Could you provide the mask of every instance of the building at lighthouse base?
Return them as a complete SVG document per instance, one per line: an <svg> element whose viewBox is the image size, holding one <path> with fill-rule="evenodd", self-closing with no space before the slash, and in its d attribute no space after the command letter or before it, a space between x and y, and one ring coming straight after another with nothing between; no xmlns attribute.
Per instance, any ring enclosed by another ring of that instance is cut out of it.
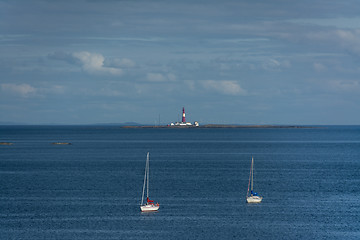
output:
<svg viewBox="0 0 360 240"><path fill-rule="evenodd" d="M186 122L179 122L171 123L170 126L197 126L195 127L199 126L199 124L196 120L194 123Z"/></svg>

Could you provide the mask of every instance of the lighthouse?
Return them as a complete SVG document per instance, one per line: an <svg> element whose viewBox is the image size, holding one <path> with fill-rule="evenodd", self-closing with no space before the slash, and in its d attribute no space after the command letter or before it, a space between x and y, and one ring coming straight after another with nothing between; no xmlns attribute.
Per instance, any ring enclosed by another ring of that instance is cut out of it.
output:
<svg viewBox="0 0 360 240"><path fill-rule="evenodd" d="M185 109L183 106L182 111L182 118L181 122L178 122L172 123L169 125L167 126L171 126L188 127L198 127L199 125L200 124L196 121L195 120L194 124L190 123L191 122L186 122L185 113Z"/></svg>
<svg viewBox="0 0 360 240"><path fill-rule="evenodd" d="M185 116L185 110L183 106L182 120L182 123L186 123Z"/></svg>

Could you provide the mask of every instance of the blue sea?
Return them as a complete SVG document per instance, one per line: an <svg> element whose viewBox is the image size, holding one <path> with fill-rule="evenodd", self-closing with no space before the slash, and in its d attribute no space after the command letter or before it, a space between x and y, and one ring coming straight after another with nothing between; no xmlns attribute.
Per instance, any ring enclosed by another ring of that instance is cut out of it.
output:
<svg viewBox="0 0 360 240"><path fill-rule="evenodd" d="M13 145L0 145L0 239L158 239L355 239L360 239L360 126L318 126L314 128L285 128L187 129L126 129L115 126L0 126L0 142L12 142ZM147 151L150 152L150 198L161 205L159 211L152 213L140 213L140 206ZM261 204L247 204L245 200L252 156L254 160L254 190L264 197ZM70 142L72 145L53 145L52 142Z"/></svg>

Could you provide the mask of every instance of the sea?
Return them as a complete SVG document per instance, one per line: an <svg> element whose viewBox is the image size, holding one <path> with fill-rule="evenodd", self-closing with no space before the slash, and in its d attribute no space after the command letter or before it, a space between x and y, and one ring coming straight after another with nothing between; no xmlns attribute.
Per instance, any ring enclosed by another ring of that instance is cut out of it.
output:
<svg viewBox="0 0 360 240"><path fill-rule="evenodd" d="M160 128L127 129L119 126L0 126L0 142L11 142L13 145L0 145L0 239L75 239L249 239L360 239L360 126L306 126L302 128L188 128L184 129ZM151 199L160 204L159 212L142 213L140 209L147 151L150 153L150 181L149 194ZM254 160L254 189L264 200L258 204L247 204L246 199L252 157ZM68 142L70 145L57 145L53 142Z"/></svg>

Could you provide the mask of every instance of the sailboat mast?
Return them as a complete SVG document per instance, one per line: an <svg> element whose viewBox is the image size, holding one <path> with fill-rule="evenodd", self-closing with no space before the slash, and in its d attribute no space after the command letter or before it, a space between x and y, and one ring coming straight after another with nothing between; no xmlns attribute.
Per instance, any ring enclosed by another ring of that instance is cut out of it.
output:
<svg viewBox="0 0 360 240"><path fill-rule="evenodd" d="M143 205L144 196L145 190L146 181L147 175L147 166L148 164L146 160L145 172L144 177L144 181L142 195L141 205Z"/></svg>
<svg viewBox="0 0 360 240"><path fill-rule="evenodd" d="M253 191L253 169L254 161L252 156L251 172L251 191Z"/></svg>
<svg viewBox="0 0 360 240"><path fill-rule="evenodd" d="M149 151L147 154L147 199L149 196Z"/></svg>
<svg viewBox="0 0 360 240"><path fill-rule="evenodd" d="M249 194L249 192L251 181L251 169L250 167L249 178L248 187L247 191L247 195L246 196L250 195Z"/></svg>

